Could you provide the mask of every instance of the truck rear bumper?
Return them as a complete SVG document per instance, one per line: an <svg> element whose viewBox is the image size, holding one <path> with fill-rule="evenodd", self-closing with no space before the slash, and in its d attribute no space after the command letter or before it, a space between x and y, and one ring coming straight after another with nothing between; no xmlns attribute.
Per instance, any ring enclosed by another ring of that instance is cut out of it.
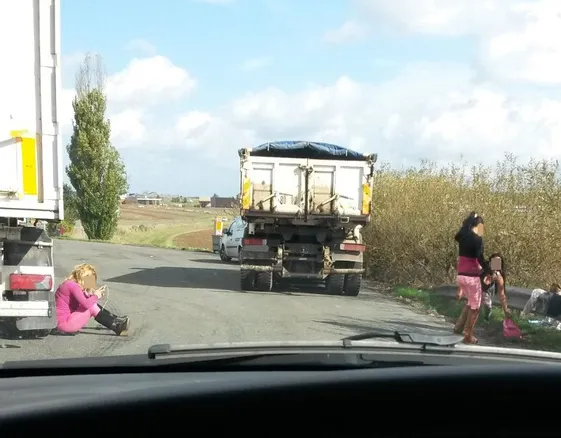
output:
<svg viewBox="0 0 561 438"><path fill-rule="evenodd" d="M292 277L295 278L320 278L320 279L332 274L364 274L366 269L344 268L340 269L334 268L328 270L324 269L319 274L303 273L291 273L281 266L269 266L245 264L241 264L239 268L243 271L272 272L277 272L282 273L282 276L288 278Z"/></svg>
<svg viewBox="0 0 561 438"><path fill-rule="evenodd" d="M15 317L19 318L26 317L52 317L52 310L49 301L0 301L0 314L4 317Z"/></svg>
<svg viewBox="0 0 561 438"><path fill-rule="evenodd" d="M310 225L314 223L322 223L326 221L335 221L339 223L346 224L348 223L357 225L362 224L368 224L371 220L371 215L341 215L329 214L309 213L305 221L306 224ZM291 221L294 220L299 223L304 221L303 216L293 213L283 213L275 211L257 210L243 210L240 215L250 223L256 220L274 220L283 219Z"/></svg>

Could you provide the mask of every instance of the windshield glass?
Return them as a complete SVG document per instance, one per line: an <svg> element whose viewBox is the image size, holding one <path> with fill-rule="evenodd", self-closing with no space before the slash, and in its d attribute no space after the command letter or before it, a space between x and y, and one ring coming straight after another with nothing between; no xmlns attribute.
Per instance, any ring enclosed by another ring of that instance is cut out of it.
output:
<svg viewBox="0 0 561 438"><path fill-rule="evenodd" d="M557 25L561 2L526 0L473 2L423 0L300 2L289 0L246 1L108 2L5 0L0 3L4 56L11 61L0 82L0 337L0 361L143 354L154 344L191 345L248 342L335 341L369 332L392 332L456 336L465 344L561 352L561 191L558 160L561 156L561 27Z"/></svg>

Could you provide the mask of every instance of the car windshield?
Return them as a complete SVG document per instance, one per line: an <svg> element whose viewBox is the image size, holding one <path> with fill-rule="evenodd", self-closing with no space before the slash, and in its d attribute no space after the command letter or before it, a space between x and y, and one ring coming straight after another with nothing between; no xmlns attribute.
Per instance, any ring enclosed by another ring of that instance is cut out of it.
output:
<svg viewBox="0 0 561 438"><path fill-rule="evenodd" d="M3 0L0 5L4 57L9 60L0 80L0 348L0 362L42 359L144 354L155 344L183 345L331 341L373 332L454 336L467 345L561 352L561 186L558 160L561 156L561 27L557 26L561 3L544 0L490 0L485 2L401 0L383 1L336 0L329 2L210 0L168 2Z"/></svg>

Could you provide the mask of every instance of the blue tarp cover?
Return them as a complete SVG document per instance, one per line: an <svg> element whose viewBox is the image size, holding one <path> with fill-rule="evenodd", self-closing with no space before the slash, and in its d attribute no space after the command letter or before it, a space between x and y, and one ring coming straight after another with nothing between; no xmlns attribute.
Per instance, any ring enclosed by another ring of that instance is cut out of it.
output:
<svg viewBox="0 0 561 438"><path fill-rule="evenodd" d="M364 154L336 145L325 143L302 141L280 141L265 143L254 148L250 151L252 156L271 157L300 158L327 159L362 161L367 158Z"/></svg>

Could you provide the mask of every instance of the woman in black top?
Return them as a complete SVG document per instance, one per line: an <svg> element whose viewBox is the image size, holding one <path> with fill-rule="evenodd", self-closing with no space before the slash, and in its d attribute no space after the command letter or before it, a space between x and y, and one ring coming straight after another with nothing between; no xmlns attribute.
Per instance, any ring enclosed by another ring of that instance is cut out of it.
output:
<svg viewBox="0 0 561 438"><path fill-rule="evenodd" d="M484 233L484 222L482 217L473 211L464 221L461 228L455 236L455 239L458 244L457 278L458 286L467 298L467 303L464 307L461 314L456 323L454 330L455 333L464 335L464 343L477 343L477 339L473 335L473 331L479 314L482 297L482 284L481 280L482 276L491 273L488 262L484 256L484 247L482 237Z"/></svg>

